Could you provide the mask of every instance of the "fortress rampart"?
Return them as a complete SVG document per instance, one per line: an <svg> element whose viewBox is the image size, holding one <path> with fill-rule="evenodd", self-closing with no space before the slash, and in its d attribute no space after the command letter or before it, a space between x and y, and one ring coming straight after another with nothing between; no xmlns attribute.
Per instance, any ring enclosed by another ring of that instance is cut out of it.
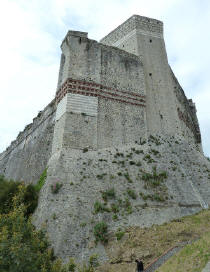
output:
<svg viewBox="0 0 210 272"><path fill-rule="evenodd" d="M37 182L41 174L46 167L46 166L51 154L54 127L55 111L56 110L55 103L54 99L50 104L33 119L33 123L26 126L24 130L20 132L16 140L12 142L8 148L0 155L0 174L5 176L9 179L20 180L29 183Z"/></svg>

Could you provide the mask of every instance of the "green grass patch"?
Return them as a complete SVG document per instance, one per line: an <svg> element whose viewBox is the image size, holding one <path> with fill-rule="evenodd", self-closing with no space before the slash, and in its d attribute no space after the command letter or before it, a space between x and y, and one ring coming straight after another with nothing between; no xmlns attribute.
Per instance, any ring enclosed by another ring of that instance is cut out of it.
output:
<svg viewBox="0 0 210 272"><path fill-rule="evenodd" d="M184 247L182 250L172 257L156 271L160 272L184 272L182 271L189 272L201 272L207 263L210 259L210 232L209 232L205 234L197 241Z"/></svg>
<svg viewBox="0 0 210 272"><path fill-rule="evenodd" d="M36 185L35 186L36 191L39 192L45 183L47 176L47 168L45 168L38 181Z"/></svg>

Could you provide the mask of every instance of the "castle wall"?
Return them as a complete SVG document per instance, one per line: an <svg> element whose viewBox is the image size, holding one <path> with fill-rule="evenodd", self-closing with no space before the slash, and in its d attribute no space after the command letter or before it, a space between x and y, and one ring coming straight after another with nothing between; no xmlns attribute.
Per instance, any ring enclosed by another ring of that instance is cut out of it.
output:
<svg viewBox="0 0 210 272"><path fill-rule="evenodd" d="M202 143L201 142L201 137L200 130L197 117L196 115L196 111L195 104L191 101L193 100L188 100L185 95L183 90L175 76L172 70L171 71L172 81L173 83L174 91L176 98L176 106L178 114L180 121L180 127L182 131L182 135L187 139L190 141L194 141L198 144Z"/></svg>
<svg viewBox="0 0 210 272"><path fill-rule="evenodd" d="M0 155L0 174L4 176L9 179L19 180L23 181L27 183L35 183L39 178L41 174L46 167L51 153L52 142L54 126L55 112L55 101L52 101L43 111L39 113L37 117L33 119L33 123L27 126L24 131L20 132L16 140L12 142L10 146L2 153Z"/></svg>
<svg viewBox="0 0 210 272"><path fill-rule="evenodd" d="M56 96L57 104L56 123L54 136L53 153L64 147L77 148L89 148L94 149L131 142L138 141L141 137L145 137L146 130L145 119L145 113L144 76L141 62L138 57L113 47L108 47L87 38L83 33L70 31L67 35L62 44L62 53L65 59L65 63L60 66L59 80L57 81L62 83L57 91Z"/></svg>

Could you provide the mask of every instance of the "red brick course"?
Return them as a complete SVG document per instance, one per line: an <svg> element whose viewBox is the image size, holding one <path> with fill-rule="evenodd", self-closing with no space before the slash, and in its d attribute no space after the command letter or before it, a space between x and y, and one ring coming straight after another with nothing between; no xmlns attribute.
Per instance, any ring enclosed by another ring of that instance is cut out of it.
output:
<svg viewBox="0 0 210 272"><path fill-rule="evenodd" d="M93 82L88 82L80 80L77 80L69 78L66 81L61 87L59 91L57 92L56 97L56 101L58 104L67 93L74 93L83 95L88 96L93 96L105 99L113 100L121 103L125 103L137 106L145 107L145 96L131 92L125 91L120 90L109 87Z"/></svg>

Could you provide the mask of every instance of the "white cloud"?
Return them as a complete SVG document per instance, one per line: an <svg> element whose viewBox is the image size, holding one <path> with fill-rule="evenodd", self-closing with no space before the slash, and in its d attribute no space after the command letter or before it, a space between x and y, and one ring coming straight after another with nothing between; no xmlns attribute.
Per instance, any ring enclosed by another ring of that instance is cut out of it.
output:
<svg viewBox="0 0 210 272"><path fill-rule="evenodd" d="M210 47L209 29L210 21L210 2L206 0L201 1L193 0L139 0L109 0L103 1L85 0L5 0L1 3L0 18L1 41L0 46L0 79L1 85L0 96L0 126L1 130L0 141L0 150L4 149L28 123L32 121L33 117L53 98L56 88L59 65L60 44L68 29L80 30L89 32L89 37L98 40L104 36L132 15L137 14L163 20L165 27L165 39L170 63L177 77L189 98L193 98L196 103L204 144L205 151L210 157L210 133L209 118L210 114L208 104L210 100L209 91L210 81L209 76L210 56L208 52Z"/></svg>

